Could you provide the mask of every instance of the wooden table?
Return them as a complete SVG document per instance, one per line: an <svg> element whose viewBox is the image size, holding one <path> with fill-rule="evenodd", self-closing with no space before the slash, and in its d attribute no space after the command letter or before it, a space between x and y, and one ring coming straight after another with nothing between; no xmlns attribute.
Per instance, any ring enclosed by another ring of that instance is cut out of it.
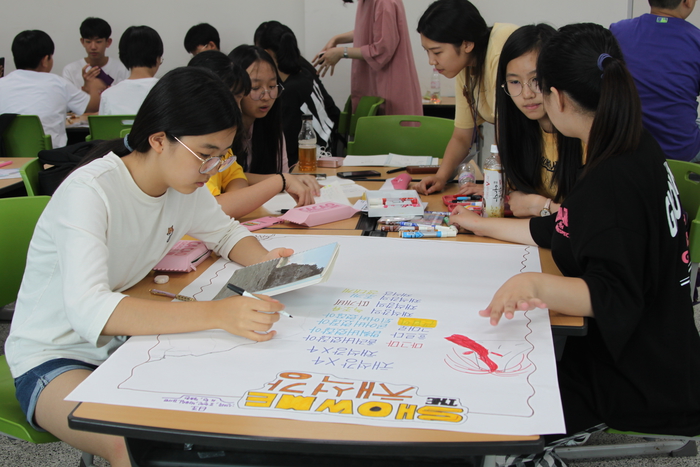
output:
<svg viewBox="0 0 700 467"><path fill-rule="evenodd" d="M361 214L358 213L351 218L318 226L310 229L352 230L350 229L373 230L374 223L366 223ZM442 200L443 196L457 193L459 186L455 183L449 183L445 192L429 195L421 195L421 199L428 204L427 211L443 211L447 209ZM370 169L376 170L382 174L374 178L378 181L357 181L356 183L370 190L379 190L386 179L395 177L405 172L386 174L393 167L370 167ZM247 221L269 216L279 216L280 212L273 212L261 207L241 218L240 221ZM342 171L367 170L368 167L343 166L338 168L318 168L314 173L323 173L331 176ZM310 228L289 223L273 225L269 230L286 229L308 229ZM429 175L424 174L412 174L413 180L420 180ZM476 166L477 179L482 179L480 170ZM354 204L360 198L350 198L350 202Z"/></svg>
<svg viewBox="0 0 700 467"><path fill-rule="evenodd" d="M485 455L539 452L544 444L539 436L514 436L479 434L448 431L381 427L214 414L163 410L90 403L81 403L68 418L71 428L124 436L137 465L204 465L197 450L183 450L183 445L195 445L219 452L218 465L303 465L354 466L363 462L392 467L443 465L458 458L463 462L459 465L481 465ZM170 282L155 286L152 273L127 292L131 296L156 300L170 300L149 294L148 290L154 287L174 293L179 292L216 260L210 257L192 273L169 273ZM362 231L355 228L356 222L341 221L311 229L281 224L255 233L330 235L362 235ZM553 330L564 335L585 332L585 323L583 319L550 312ZM558 273L548 250L539 249L543 272ZM455 238L429 240L505 243L497 240L469 235L460 235ZM444 210L441 193L424 198L433 210ZM259 210L250 219L270 214ZM382 182L360 182L373 188ZM334 173L336 169L319 169L319 172ZM456 186L450 186L449 191L456 191ZM388 236L399 236L392 232Z"/></svg>
<svg viewBox="0 0 700 467"><path fill-rule="evenodd" d="M81 402L68 419L71 428L124 436L137 465L206 465L186 462L195 462L199 455L194 451L182 451L183 444L193 444L221 451L225 457L219 460L237 465L262 460L267 465L326 465L335 467L354 466L362 462L371 462L375 465L396 467L441 465L458 458L462 466L481 465L484 455L537 452L543 448L543 442L539 436L514 436L464 433L449 431L380 427L371 426L300 421L283 419L237 416L140 408ZM210 257L192 273L169 273L170 281L156 288L175 293L179 292L216 260ZM363 232L358 230L322 229L270 229L259 232L281 234L345 235L358 236ZM152 273L126 292L131 296L159 300L171 299L151 295L148 290L155 286ZM291 456L297 463L287 464Z"/></svg>
<svg viewBox="0 0 700 467"><path fill-rule="evenodd" d="M23 181L20 176L17 178L0 180L0 196L9 194L22 189L23 185ZM28 162L34 159L30 157L12 157L0 159L1 162L10 161L13 163L0 169L18 169Z"/></svg>

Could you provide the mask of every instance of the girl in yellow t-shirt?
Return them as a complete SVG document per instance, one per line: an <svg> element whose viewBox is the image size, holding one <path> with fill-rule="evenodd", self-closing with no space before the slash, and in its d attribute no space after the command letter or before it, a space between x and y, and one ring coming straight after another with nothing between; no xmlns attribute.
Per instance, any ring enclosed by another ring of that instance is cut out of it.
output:
<svg viewBox="0 0 700 467"><path fill-rule="evenodd" d="M484 122L495 123L496 70L503 45L517 26L512 24L498 23L489 28L477 8L467 0L439 0L432 3L419 20L418 31L421 36L421 44L428 54L429 62L440 73L448 78L455 78L455 96L456 104L455 129L446 149L440 169L435 175L427 177L415 185L415 189L423 194L429 194L443 190L462 160L466 158L476 138L476 127Z"/></svg>

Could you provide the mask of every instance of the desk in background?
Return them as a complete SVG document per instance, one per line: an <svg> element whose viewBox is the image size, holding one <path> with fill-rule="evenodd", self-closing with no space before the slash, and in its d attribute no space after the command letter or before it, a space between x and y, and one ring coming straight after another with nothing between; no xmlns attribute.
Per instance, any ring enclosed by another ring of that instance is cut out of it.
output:
<svg viewBox="0 0 700 467"><path fill-rule="evenodd" d="M22 178L18 176L18 178L6 179L0 180L0 198L26 196L27 194ZM11 157L9 158L2 158L0 161L11 161L13 164L1 168L3 169L19 169L28 162L35 158L29 157Z"/></svg>
<svg viewBox="0 0 700 467"><path fill-rule="evenodd" d="M439 104L423 101L423 112L425 116L430 116L450 119L454 120L455 116L455 96L444 96Z"/></svg>

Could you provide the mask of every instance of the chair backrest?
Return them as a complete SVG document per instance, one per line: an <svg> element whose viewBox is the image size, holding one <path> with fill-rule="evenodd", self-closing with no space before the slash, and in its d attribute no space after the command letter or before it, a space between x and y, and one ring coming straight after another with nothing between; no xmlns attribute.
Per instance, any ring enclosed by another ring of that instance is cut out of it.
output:
<svg viewBox="0 0 700 467"><path fill-rule="evenodd" d="M691 262L700 262L700 164L669 159L667 161L676 181L683 207L686 211L690 219L689 234L689 246Z"/></svg>
<svg viewBox="0 0 700 467"><path fill-rule="evenodd" d="M39 117L35 115L18 115L5 130L2 136L6 157L37 157L38 151L46 149L52 149L52 144L51 137L45 134Z"/></svg>
<svg viewBox="0 0 700 467"><path fill-rule="evenodd" d="M29 425L23 412L15 396L15 388L13 379L6 361L5 355L0 355L0 432L12 437L35 443L42 443L58 441L58 439L49 433L36 431Z"/></svg>
<svg viewBox="0 0 700 467"><path fill-rule="evenodd" d="M352 115L352 100L350 95L345 104L344 108L341 112L339 117L338 128L338 133L346 137L348 136L350 126L350 122Z"/></svg>
<svg viewBox="0 0 700 467"><path fill-rule="evenodd" d="M37 221L49 200L50 196L33 196L31 197L6 198L0 199L0 244L4 245L0 251L0 285L0 308L16 300L25 267L28 248Z"/></svg>
<svg viewBox="0 0 700 467"><path fill-rule="evenodd" d="M28 196L36 196L40 194L39 183L39 173L42 168L38 158L25 163L20 169L20 173Z"/></svg>
<svg viewBox="0 0 700 467"><path fill-rule="evenodd" d="M357 107L351 117L350 121L350 125L348 133L351 138L355 136L357 123L359 118L370 116L377 116L379 108L385 101L384 98L371 96L363 96L358 103Z"/></svg>
<svg viewBox="0 0 700 467"><path fill-rule="evenodd" d="M359 118L354 141L348 144L348 155L375 155L393 153L404 155L428 155L433 157L442 158L446 147L452 135L454 128L453 120L435 117L417 116L376 116Z"/></svg>
<svg viewBox="0 0 700 467"><path fill-rule="evenodd" d="M120 134L123 129L128 129L133 126L135 115L89 115L88 120L90 135L86 140L96 140L101 139L106 140L119 138Z"/></svg>

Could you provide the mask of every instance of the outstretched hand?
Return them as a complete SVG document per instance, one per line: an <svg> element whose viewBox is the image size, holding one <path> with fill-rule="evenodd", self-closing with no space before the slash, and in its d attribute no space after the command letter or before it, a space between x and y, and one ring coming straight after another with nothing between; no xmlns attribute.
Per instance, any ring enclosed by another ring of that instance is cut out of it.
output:
<svg viewBox="0 0 700 467"><path fill-rule="evenodd" d="M501 286L492 299L489 305L484 309L479 311L480 316L486 317L490 317L490 323L494 326L498 324L502 316L505 315L506 319L513 319L516 311L528 311L536 308L547 309L547 305L538 297L539 293L537 289L537 278L542 275L539 273L523 273L512 277Z"/></svg>

